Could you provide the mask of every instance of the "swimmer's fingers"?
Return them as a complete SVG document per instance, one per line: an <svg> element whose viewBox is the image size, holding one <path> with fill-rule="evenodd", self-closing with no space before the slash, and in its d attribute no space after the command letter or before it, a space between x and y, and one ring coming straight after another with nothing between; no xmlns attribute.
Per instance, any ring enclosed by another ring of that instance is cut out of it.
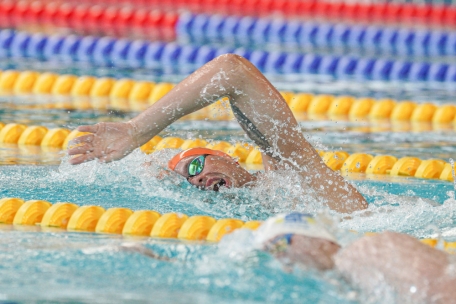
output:
<svg viewBox="0 0 456 304"><path fill-rule="evenodd" d="M73 139L69 142L68 146L71 147L71 146L83 143L91 143L94 139L94 135L92 134L88 134L86 135L80 136Z"/></svg>
<svg viewBox="0 0 456 304"><path fill-rule="evenodd" d="M122 157L114 157L116 156L112 153L108 154L106 154L100 157L98 157L98 161L101 163L108 163L121 158Z"/></svg>
<svg viewBox="0 0 456 304"><path fill-rule="evenodd" d="M72 155L85 154L89 152L93 152L94 150L93 146L85 144L71 148L68 152L68 155Z"/></svg>
<svg viewBox="0 0 456 304"><path fill-rule="evenodd" d="M77 156L70 159L69 162L70 164L75 165L76 165L93 160L95 158L93 154L84 154Z"/></svg>
<svg viewBox="0 0 456 304"><path fill-rule="evenodd" d="M93 125L87 125L79 126L77 129L78 131L83 132L97 133L98 129L99 129L99 125L97 124Z"/></svg>

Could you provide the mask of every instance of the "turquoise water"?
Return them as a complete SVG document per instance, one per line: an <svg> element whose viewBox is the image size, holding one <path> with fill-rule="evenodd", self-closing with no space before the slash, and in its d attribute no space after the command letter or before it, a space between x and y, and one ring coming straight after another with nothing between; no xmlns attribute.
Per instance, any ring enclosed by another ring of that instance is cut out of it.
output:
<svg viewBox="0 0 456 304"><path fill-rule="evenodd" d="M167 303L211 303L300 302L307 298L309 302L332 303L355 303L346 294L351 292L350 288L342 283L328 283L322 275L297 270L292 273L284 272L280 264L267 255L259 253L252 253L240 260L232 259L228 255L218 252L217 247L173 242L136 240L127 240L140 243L163 254L174 258L174 262L162 262L147 258L137 254L118 251L115 246L126 241L112 236L63 233L42 233L1 231L2 241L0 245L2 262L0 285L2 289L0 300L37 301L53 301L103 303L124 302L131 303L154 302L163 301ZM335 274L325 274L334 278Z"/></svg>
<svg viewBox="0 0 456 304"><path fill-rule="evenodd" d="M39 233L39 227L26 228L2 225L0 231L0 301L52 301L100 303L115 302L229 303L281 302L288 303L365 303L365 296L333 272L317 273L312 270L286 267L267 254L253 250L250 244L252 234L248 231L241 231L227 237L218 245L201 242L186 242L145 238L129 238L113 235L74 233L52 229ZM211 193L194 189L176 175L159 181L154 176L154 170L167 161L173 152L169 151L148 156L137 151L121 161L105 165L93 162L77 166L69 166L64 151L0 144L0 183L0 197L19 197L23 199L43 199L53 203L67 201L82 205L97 205L105 207L126 207L136 210L148 209L160 212L181 212L190 215L204 214L219 218L233 217L245 220L263 220L275 214L292 210L290 202L297 197L286 191L293 185L285 185L285 189L261 187L250 190L234 189ZM338 234L345 243L357 237L347 230L360 232L392 230L410 234L419 238L440 237L449 241L456 241L456 204L453 184L445 181L410 178L354 174L348 177L368 200L370 208L347 219L322 208L314 202L299 198L298 210L312 213L323 212L339 223ZM395 155L448 160L456 155L454 131L450 129L416 132L410 129L396 134L388 122L370 122L327 121L302 121L300 126L317 149ZM45 97L29 98L1 97L0 121L68 128L105 121L122 121L130 118L135 114L112 111L76 111L30 108L30 104L47 101ZM198 121L181 121L163 131L163 136L196 137L234 142L246 139L236 122ZM125 242L140 245L173 259L172 263L160 261L121 248ZM289 177L285 172L268 177L279 184ZM141 165L152 158L155 163L150 169Z"/></svg>
<svg viewBox="0 0 456 304"><path fill-rule="evenodd" d="M0 229L0 299L24 301L112 302L134 302L161 301L179 303L293 302L300 303L363 303L364 296L334 273L319 273L306 269L287 269L267 254L251 250L249 230L229 236L219 245L197 242L184 242L146 238L136 238L85 233L73 233L52 229L39 233L35 227L28 228L3 225ZM128 207L134 210L149 209L165 212L182 212L189 215L204 214L216 217L233 217L245 219L264 219L278 212L290 210L286 202L276 198L271 205L261 201L255 191L229 191L217 193L208 193L188 186L177 178L159 181L148 175L147 169L140 166L147 157L138 152L119 162L106 165L91 163L76 167L63 163L59 166L2 166L0 172L0 196L28 199L44 199L51 202L68 201L81 205L95 204L105 207ZM447 182L400 178L380 180L368 180L362 175L350 177L371 204L368 211L374 213L366 218L361 215L341 222L339 232L342 238L353 239L352 234L345 230L352 229L360 231L382 231L386 229L409 233L418 237L431 237L440 232L446 240L456 240L456 202L449 197L455 187ZM174 260L170 262L158 261L133 252L125 252L118 247L124 243L140 244Z"/></svg>

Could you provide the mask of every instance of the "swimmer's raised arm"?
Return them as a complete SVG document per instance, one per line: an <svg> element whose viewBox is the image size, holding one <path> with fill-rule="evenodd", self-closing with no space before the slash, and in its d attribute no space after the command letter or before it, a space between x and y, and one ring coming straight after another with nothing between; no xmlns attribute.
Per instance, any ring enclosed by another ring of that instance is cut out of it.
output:
<svg viewBox="0 0 456 304"><path fill-rule="evenodd" d="M326 200L331 208L341 212L348 212L366 208L367 204L362 196L337 173L327 167L313 147L308 143L290 109L281 95L256 67L247 60L237 55L229 54L220 56L199 69L173 88L170 92L146 110L127 123L103 123L92 126L81 126L78 130L94 133L77 139L72 142L84 144L70 150L69 155L83 154L71 160L72 165L97 158L105 162L120 159L149 140L175 121L185 116L209 105L224 97L228 97L234 115L247 134L263 151L265 168L286 168L300 171L320 197Z"/></svg>

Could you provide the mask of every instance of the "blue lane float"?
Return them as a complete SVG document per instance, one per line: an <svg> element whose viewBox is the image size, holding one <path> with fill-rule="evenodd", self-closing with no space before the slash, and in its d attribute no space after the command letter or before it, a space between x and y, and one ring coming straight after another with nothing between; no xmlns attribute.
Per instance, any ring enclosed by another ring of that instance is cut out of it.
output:
<svg viewBox="0 0 456 304"><path fill-rule="evenodd" d="M380 55L411 56L423 57L446 56L456 56L456 32L441 30L418 29L398 27L382 27L374 25L364 25L321 23L313 21L300 21L292 20L228 16L196 14L185 13L181 15L176 26L177 39L195 43L229 43L252 47L264 46L266 44L274 44L286 47L296 47L308 49L337 50L355 51Z"/></svg>
<svg viewBox="0 0 456 304"><path fill-rule="evenodd" d="M452 83L456 81L456 64L441 62L427 62L380 58L370 58L345 55L329 55L295 52L252 50L240 47L215 47L204 45L189 45L176 43L150 42L139 40L117 39L110 37L99 37L70 35L66 36L34 34L9 30L0 30L0 58L28 58L44 61L57 61L70 64L87 63L99 67L163 69L168 73L175 73L186 74L222 54L229 53L235 53L247 58L263 72L271 74L305 74L326 75L340 79L351 78L363 80L439 82L447 82Z"/></svg>

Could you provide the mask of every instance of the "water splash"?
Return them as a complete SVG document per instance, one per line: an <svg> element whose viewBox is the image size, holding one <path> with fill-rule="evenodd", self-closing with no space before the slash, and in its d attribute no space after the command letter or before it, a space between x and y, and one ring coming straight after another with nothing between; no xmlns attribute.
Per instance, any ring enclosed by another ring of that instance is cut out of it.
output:
<svg viewBox="0 0 456 304"><path fill-rule="evenodd" d="M456 223L456 208L451 198L447 199L443 204L439 204L434 201L414 196L396 195L372 188L367 189L361 185L360 189L362 193L366 195L375 196L375 200L370 202L368 209L355 212L354 214L341 222L340 227L345 229L354 230L361 232L379 232L388 230L405 233L421 238L437 237L436 231L440 231L443 237L451 239L456 238L456 233L454 233L454 227Z"/></svg>

